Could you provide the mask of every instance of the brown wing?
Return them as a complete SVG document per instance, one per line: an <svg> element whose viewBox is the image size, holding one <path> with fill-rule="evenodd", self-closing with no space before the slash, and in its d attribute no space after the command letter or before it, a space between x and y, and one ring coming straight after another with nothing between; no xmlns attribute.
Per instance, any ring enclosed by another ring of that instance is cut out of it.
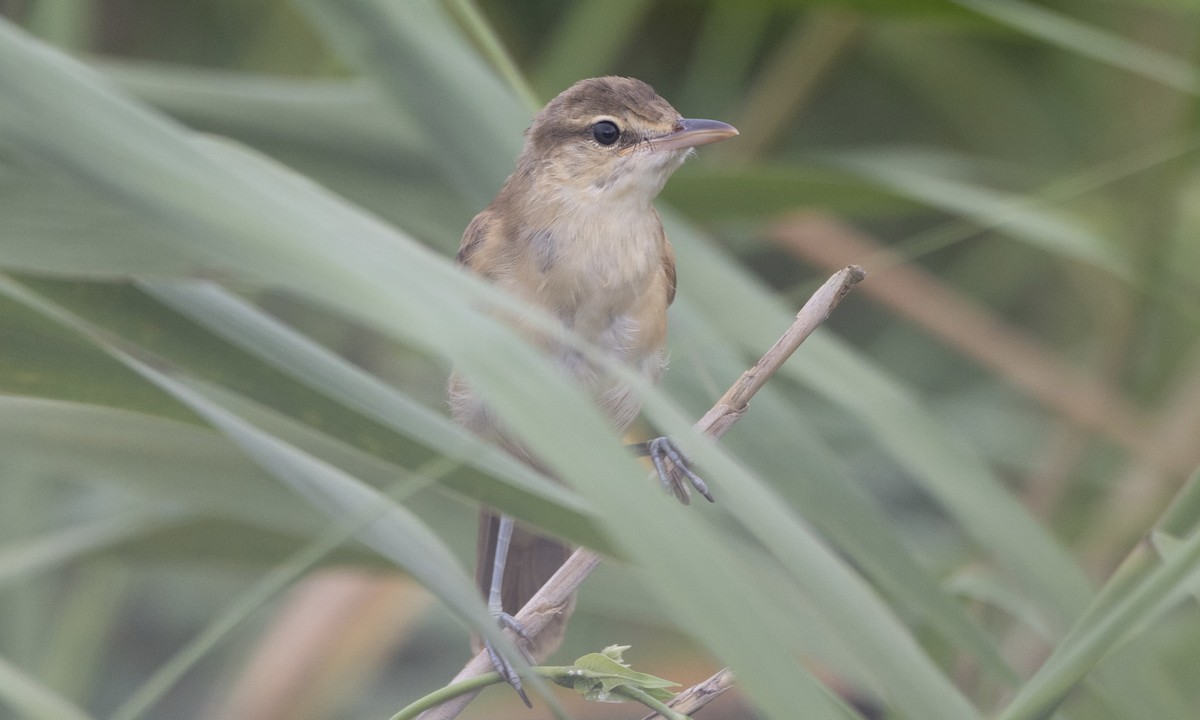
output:
<svg viewBox="0 0 1200 720"><path fill-rule="evenodd" d="M664 232L663 243L662 258L661 262L666 279L667 291L667 305L669 306L674 300L676 293L676 280L677 282L675 263L675 258L672 247L666 238Z"/></svg>
<svg viewBox="0 0 1200 720"><path fill-rule="evenodd" d="M479 250L483 245L493 225L492 211L486 209L476 215L465 231L456 258L457 262L475 270L473 262Z"/></svg>
<svg viewBox="0 0 1200 720"><path fill-rule="evenodd" d="M664 275L666 294L666 302L667 306L673 303L676 293L676 273L674 252L656 210L652 210L658 222L658 229L660 237L661 251L661 264Z"/></svg>

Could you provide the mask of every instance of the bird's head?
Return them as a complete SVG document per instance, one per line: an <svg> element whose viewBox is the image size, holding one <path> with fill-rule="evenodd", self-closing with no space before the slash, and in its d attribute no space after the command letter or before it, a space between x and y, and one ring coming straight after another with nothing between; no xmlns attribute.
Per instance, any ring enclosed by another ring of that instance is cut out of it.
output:
<svg viewBox="0 0 1200 720"><path fill-rule="evenodd" d="M602 77L579 81L551 101L535 118L528 132L520 164L543 182L550 181L566 192L577 192L600 199L624 196L649 202L661 189L669 176L697 146L715 142L738 134L734 127L719 121L684 118L646 83L632 78Z"/></svg>

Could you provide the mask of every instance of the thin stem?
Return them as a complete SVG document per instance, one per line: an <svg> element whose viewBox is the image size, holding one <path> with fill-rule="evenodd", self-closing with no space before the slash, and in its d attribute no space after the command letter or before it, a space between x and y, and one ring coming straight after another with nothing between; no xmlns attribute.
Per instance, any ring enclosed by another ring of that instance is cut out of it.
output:
<svg viewBox="0 0 1200 720"><path fill-rule="evenodd" d="M639 688L628 686L619 686L615 692L647 706L667 720L691 720L688 716L678 712Z"/></svg>
<svg viewBox="0 0 1200 720"><path fill-rule="evenodd" d="M492 671L457 682L446 685L438 690L423 697L407 706L390 718L390 720L410 720L417 717L421 713L459 696L469 693L476 693L488 685L502 683L502 678L498 672ZM530 668L535 671L539 668Z"/></svg>

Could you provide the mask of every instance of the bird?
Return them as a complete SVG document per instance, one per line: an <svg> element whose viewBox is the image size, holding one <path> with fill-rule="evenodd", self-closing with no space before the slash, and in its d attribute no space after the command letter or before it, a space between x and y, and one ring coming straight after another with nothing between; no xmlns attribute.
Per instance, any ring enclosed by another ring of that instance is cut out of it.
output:
<svg viewBox="0 0 1200 720"><path fill-rule="evenodd" d="M580 80L554 98L533 119L514 169L492 201L466 227L456 259L468 271L549 315L580 339L653 382L659 381L666 365L667 312L676 292L675 257L653 202L671 175L697 147L738 135L736 128L720 121L684 118L646 82L633 78L610 76ZM483 510L480 520L476 577L494 617L523 635L513 617L566 559L570 549L560 541L515 524L511 517ZM515 316L504 319L551 360L554 367L586 391L618 433L624 433L637 418L642 403L631 387L600 369L575 348ZM449 381L448 398L454 420L476 435L498 445L536 469L551 474L504 427L464 376L454 371ZM662 484L687 504L691 486L711 501L711 493L670 438L660 437L634 447L652 460ZM519 645L530 660L544 658L560 645L571 607L567 607L549 627ZM494 665L526 703L530 704L511 665L487 644Z"/></svg>

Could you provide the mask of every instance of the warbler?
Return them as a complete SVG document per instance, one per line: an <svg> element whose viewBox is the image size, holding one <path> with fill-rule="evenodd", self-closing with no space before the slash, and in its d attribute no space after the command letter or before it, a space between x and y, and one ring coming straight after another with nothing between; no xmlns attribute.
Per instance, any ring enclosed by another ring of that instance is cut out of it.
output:
<svg viewBox="0 0 1200 720"><path fill-rule="evenodd" d="M694 148L738 135L735 128L719 121L684 118L645 82L623 76L581 80L549 102L534 118L515 169L493 200L466 228L456 260L473 273L557 319L576 336L653 381L660 380L666 361L667 311L677 291L674 255L652 201ZM517 630L513 616L567 558L568 548L559 541L513 525L512 520L485 511L481 518L476 579L489 598L489 609L504 623ZM514 318L505 318L551 359L557 368L587 391L618 432L624 432L639 415L641 402L629 386L596 367L577 350ZM537 468L539 463L502 426L464 377L453 374L448 388L452 413L457 422ZM707 489L668 438L658 438L640 447L653 461L664 484L686 503L691 485L711 500ZM559 646L571 608L566 606L554 623L524 647L533 658L542 659ZM517 676L494 651L492 660L528 703Z"/></svg>

